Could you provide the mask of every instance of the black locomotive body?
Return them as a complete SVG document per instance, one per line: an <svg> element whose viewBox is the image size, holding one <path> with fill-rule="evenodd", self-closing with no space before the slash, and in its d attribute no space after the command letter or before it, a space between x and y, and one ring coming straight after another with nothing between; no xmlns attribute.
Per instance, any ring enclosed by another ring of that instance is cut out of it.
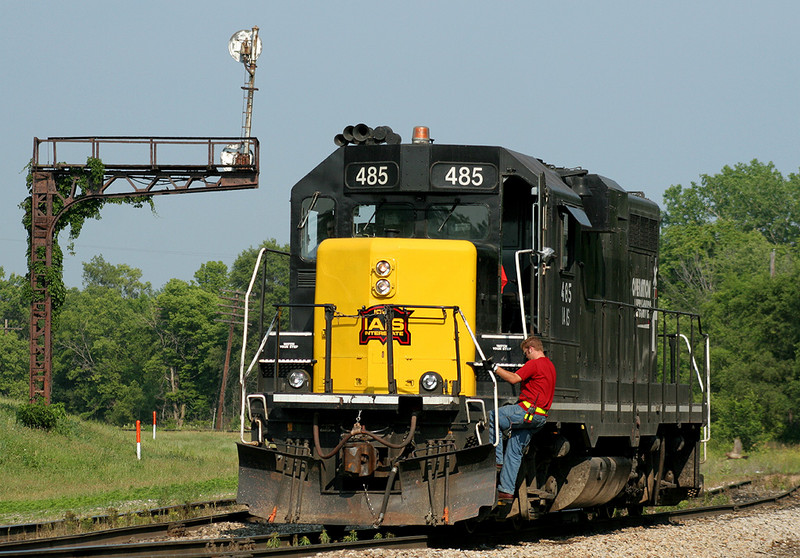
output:
<svg viewBox="0 0 800 558"><path fill-rule="evenodd" d="M518 516L529 520L549 511L573 508L641 510L642 506L672 504L702 489L700 454L708 422L708 343L696 315L657 310L659 207L639 194L626 192L610 179L579 169L558 168L501 147L442 145L424 141L409 144L341 146L293 187L291 198L290 300L279 308L280 318L265 332L252 368L259 377L256 393L244 394L242 416L249 418L252 436L239 444L239 501L270 521L351 525L450 524L467 520ZM486 415L498 405L516 402L518 389L496 379L482 364L485 357L511 370L525 362L518 344L531 332L540 335L559 377L546 427L534 436L522 465L513 505L497 506L494 453Z"/></svg>

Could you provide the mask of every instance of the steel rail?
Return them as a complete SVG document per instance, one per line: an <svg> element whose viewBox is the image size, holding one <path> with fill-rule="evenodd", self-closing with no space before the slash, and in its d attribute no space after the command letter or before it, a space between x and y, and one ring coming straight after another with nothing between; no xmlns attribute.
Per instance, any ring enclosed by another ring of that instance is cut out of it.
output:
<svg viewBox="0 0 800 558"><path fill-rule="evenodd" d="M296 540L298 535L319 536L319 531L297 533L233 537L165 539L153 541L120 540L120 535L108 530L109 538L91 543L76 543L59 545L61 541L39 540L26 547L10 548L0 547L0 556L41 556L50 558L72 556L114 556L159 558L160 557L205 556L310 556L318 553L339 550L356 550L368 548L427 548L429 543L428 535L420 534L354 541L343 541L315 544L297 545ZM147 534L149 538L170 535L166 532Z"/></svg>
<svg viewBox="0 0 800 558"><path fill-rule="evenodd" d="M0 543L0 556L7 556L27 552L41 552L66 548L71 548L119 543L135 541L155 537L164 536L190 528L224 522L247 521L251 516L248 511L240 510L189 519L107 529L76 534L15 541Z"/></svg>
<svg viewBox="0 0 800 558"><path fill-rule="evenodd" d="M84 518L66 519L34 523L28 523L0 525L0 544L10 541L14 537L30 534L43 533L60 528L67 528L72 525L85 522L97 525L112 524L125 518L150 516L151 517L164 516L173 512L187 512L208 509L213 511L211 515L216 514L216 509L229 507L237 505L236 500L231 498L166 506L127 513L97 515ZM223 511L219 514L230 513L227 511Z"/></svg>

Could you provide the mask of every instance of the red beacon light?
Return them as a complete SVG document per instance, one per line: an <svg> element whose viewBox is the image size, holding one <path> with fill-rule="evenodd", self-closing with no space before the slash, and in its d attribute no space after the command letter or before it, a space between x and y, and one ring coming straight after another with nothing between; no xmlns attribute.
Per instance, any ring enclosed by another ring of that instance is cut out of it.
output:
<svg viewBox="0 0 800 558"><path fill-rule="evenodd" d="M429 128L425 126L417 126L413 128L412 140L412 144L422 144L431 143Z"/></svg>

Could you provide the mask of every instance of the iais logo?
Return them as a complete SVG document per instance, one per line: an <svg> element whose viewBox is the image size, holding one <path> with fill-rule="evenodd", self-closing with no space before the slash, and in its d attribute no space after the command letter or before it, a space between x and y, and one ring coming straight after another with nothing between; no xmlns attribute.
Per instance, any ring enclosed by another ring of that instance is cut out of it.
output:
<svg viewBox="0 0 800 558"><path fill-rule="evenodd" d="M358 311L361 318L361 327L359 339L359 344L363 345L367 344L370 340L378 340L384 345L387 339L386 320L386 306L379 305L364 309ZM392 332L393 340L401 345L411 345L411 337L408 324L408 319L414 310L399 308L393 308L392 315Z"/></svg>

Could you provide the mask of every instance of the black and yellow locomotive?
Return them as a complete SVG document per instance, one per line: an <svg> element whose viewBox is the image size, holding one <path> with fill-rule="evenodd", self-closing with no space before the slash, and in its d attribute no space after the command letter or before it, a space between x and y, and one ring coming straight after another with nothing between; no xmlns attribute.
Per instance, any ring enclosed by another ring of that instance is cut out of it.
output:
<svg viewBox="0 0 800 558"><path fill-rule="evenodd" d="M257 390L243 395L238 499L254 513L279 523L438 525L495 517L531 519L549 511L578 508L608 511L674 503L701 489L700 452L708 433L708 342L697 315L657 309L659 208L641 194L626 192L611 179L580 169L560 168L500 147L433 144L424 128L416 128L412 144L400 144L398 136L357 126L358 145L342 145L292 188L291 200L290 300L280 306L249 369L259 377ZM494 452L487 420L490 409L517 400L516 388L497 380L483 361L490 358L510 370L523 364L519 343L530 333L539 334L558 373L556 392L546 427L534 436L521 467L514 504L497 508ZM245 440L244 424L249 421L251 436Z"/></svg>

